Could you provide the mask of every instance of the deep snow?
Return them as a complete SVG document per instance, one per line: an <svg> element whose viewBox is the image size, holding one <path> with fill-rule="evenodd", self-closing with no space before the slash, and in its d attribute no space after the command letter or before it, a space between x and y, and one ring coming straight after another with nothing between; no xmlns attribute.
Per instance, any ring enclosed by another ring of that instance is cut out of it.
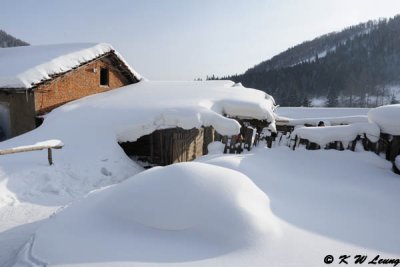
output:
<svg viewBox="0 0 400 267"><path fill-rule="evenodd" d="M63 148L53 152L54 166L47 165L47 151L32 152L0 156L0 230L6 238L0 239L0 265L4 265L37 227L40 220L44 219L59 207L85 195L92 190L118 183L142 171L142 167L131 160L118 145L118 141L129 140L133 141L143 135L158 129L180 126L187 129L211 125L222 134L235 134L239 132L240 126L236 120L225 117L222 115L250 117L274 121L273 113L274 103L273 98L260 91L247 88L229 81L199 82L158 82L142 81L136 84L104 93L91 96L69 103L51 112L39 128L18 137L0 143L0 149L32 145L36 143L57 138L65 144ZM14 228L18 228L18 235L14 234ZM13 238L13 242L8 242L9 238Z"/></svg>
<svg viewBox="0 0 400 267"><path fill-rule="evenodd" d="M46 151L2 156L0 160L0 266L9 266L16 262L32 261L39 265L48 262L78 266L322 266L325 255L358 254L400 258L398 227L400 216L397 211L400 200L400 179L391 170L391 163L370 152L289 150L286 146L270 149L262 146L242 155L224 155L219 153L221 146L216 143L211 146L217 154L202 157L198 161L204 163L188 163L146 171L127 157L116 142L134 139L158 129L177 126L188 128L212 125L223 134L236 134L240 128L237 122L221 115L249 117L274 121L273 99L261 91L245 88L228 81L202 82L155 82L141 81L140 83L72 102L51 112L38 129L0 144L0 149L33 144L42 141L57 138L65 144L63 149L54 151L54 166L48 166ZM51 214L72 201L71 205L48 219ZM329 117L353 115L341 113L325 115ZM99 189L85 197L86 193Z"/></svg>
<svg viewBox="0 0 400 267"><path fill-rule="evenodd" d="M19 264L23 262L39 262L51 265L80 263L88 265L92 263L106 263L110 266L115 261L136 262L138 267L143 262L188 262L217 257L234 251L247 250L274 239L280 234L277 220L269 208L269 199L248 177L237 171L202 163L182 163L164 167L157 167L139 174L120 184L91 194L81 201L73 204L43 224L21 253Z"/></svg>
<svg viewBox="0 0 400 267"><path fill-rule="evenodd" d="M0 206L19 201L31 201L38 204L53 205L63 204L94 189L119 182L141 171L141 167L128 158L117 142L133 141L142 136L161 128L181 127L187 129L212 126L221 134L230 135L239 133L240 125L236 120L225 117L222 115L249 117L274 121L273 111L274 103L272 97L260 91L239 86L232 87L235 83L228 81L192 82L159 82L141 81L141 82L118 89L95 95L71 102L51 112L40 127L21 136L0 143L0 149L4 149L35 144L42 141L57 138L65 144L64 148L53 152L55 165L52 169L46 164L47 151L2 156L0 172ZM38 177L33 180L31 176Z"/></svg>
<svg viewBox="0 0 400 267"><path fill-rule="evenodd" d="M293 151L286 147L271 149L260 147L247 154L237 155L215 155L205 156L197 160L203 163L186 163L150 170L133 177L121 184L95 192L79 202L75 202L43 224L19 254L17 267L26 262L45 263L55 263L60 266L286 266L324 266L325 255L334 255L337 264L339 255L367 255L370 260L377 255L386 258L400 258L398 227L400 220L398 210L400 182L397 175L391 171L391 164L372 153L328 150L308 151L300 149ZM216 170L207 164L223 167Z"/></svg>

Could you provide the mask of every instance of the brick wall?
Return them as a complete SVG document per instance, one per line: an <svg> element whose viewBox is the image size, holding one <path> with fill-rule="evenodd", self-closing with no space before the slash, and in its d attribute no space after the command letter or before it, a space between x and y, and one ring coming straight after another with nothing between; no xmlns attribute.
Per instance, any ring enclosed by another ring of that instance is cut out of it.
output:
<svg viewBox="0 0 400 267"><path fill-rule="evenodd" d="M112 55L108 55L108 56L101 58L82 66L59 77L54 79L48 83L43 84L38 86L35 91L35 106L36 114L40 115L50 111L55 108L67 102L97 93L103 92L126 85L131 83L128 79L123 76L110 62ZM101 67L109 68L109 86L100 86L100 69Z"/></svg>

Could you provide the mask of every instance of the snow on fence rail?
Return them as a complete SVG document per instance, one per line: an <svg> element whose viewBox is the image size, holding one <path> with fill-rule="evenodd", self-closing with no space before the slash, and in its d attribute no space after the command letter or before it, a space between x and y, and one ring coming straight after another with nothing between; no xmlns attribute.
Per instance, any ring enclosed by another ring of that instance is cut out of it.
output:
<svg viewBox="0 0 400 267"><path fill-rule="evenodd" d="M345 150L349 146L350 142L354 142L359 136L364 136L369 140L374 143L378 142L380 134L380 130L378 126L374 123L355 123L355 124L335 126L317 127L304 127L298 128L293 131L291 135L292 139L296 140L293 149L299 144L300 139L305 139L309 141L317 144L321 147L324 147L330 143L335 142L340 142Z"/></svg>
<svg viewBox="0 0 400 267"><path fill-rule="evenodd" d="M317 126L319 122L323 121L325 125L344 125L357 123L368 122L368 117L363 115L360 115L356 116L349 116L333 117L329 117L307 118L295 119L283 117L276 116L276 125L279 126L295 126L302 125Z"/></svg>
<svg viewBox="0 0 400 267"><path fill-rule="evenodd" d="M393 168L395 172L400 174L400 104L382 106L369 110L368 116L359 115L355 116L333 117L299 118L288 118L277 115L275 118L277 133L271 133L265 137L268 147L281 146L289 146L294 150L301 145L305 145L305 149L336 149L340 150L349 149L354 151L360 142L365 150L372 151L382 156L393 163ZM320 124L325 127L311 127Z"/></svg>
<svg viewBox="0 0 400 267"><path fill-rule="evenodd" d="M0 150L0 155L5 155L24 152L37 151L47 149L48 153L48 159L49 165L53 165L52 153L52 149L59 149L63 148L64 145L62 141L58 140L46 140L48 141L39 142L33 145L23 146L8 149Z"/></svg>

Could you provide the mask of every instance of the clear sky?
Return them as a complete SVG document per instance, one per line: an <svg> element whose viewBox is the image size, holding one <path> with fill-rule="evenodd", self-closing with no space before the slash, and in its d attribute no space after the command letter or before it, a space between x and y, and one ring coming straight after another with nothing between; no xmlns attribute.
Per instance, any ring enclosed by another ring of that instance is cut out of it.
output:
<svg viewBox="0 0 400 267"><path fill-rule="evenodd" d="M75 42L107 42L113 45L139 73L151 80L191 80L213 74L218 76L243 72L250 67L277 54L297 44L329 32L340 30L345 27L381 17L390 17L400 13L400 0L229 0L69 0L0 0L0 28L13 35L34 45L41 44Z"/></svg>

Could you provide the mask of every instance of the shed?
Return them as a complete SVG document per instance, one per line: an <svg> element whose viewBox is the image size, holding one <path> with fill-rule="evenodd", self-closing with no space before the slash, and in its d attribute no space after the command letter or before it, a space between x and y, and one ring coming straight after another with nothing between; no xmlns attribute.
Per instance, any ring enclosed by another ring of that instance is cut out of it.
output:
<svg viewBox="0 0 400 267"><path fill-rule="evenodd" d="M240 134L231 136L219 134L212 126L198 128L186 129L178 127L157 130L147 135L145 135L133 142L127 141L119 143L126 154L134 160L143 162L145 167L150 167L154 165L163 166L175 163L182 162L191 161L208 153L208 145L215 141L221 141L225 146L223 153L238 154L245 150L250 151L253 145L257 143L259 135L264 127L267 127L270 123L264 120L248 119L243 119L235 118L241 125Z"/></svg>
<svg viewBox="0 0 400 267"><path fill-rule="evenodd" d="M142 88L135 91L135 98L129 100L129 109L131 110L125 123L118 127L117 138L118 142L129 157L156 165L167 165L173 163L192 160L207 153L208 144L214 141L220 141L225 144L225 153L239 153L245 149L249 150L257 141L263 128L270 126L271 131L275 129L275 120L273 111L276 107L273 97L259 90L244 87L229 81L219 80L221 81L202 81L178 82L174 81L162 82L145 81L128 87Z"/></svg>

